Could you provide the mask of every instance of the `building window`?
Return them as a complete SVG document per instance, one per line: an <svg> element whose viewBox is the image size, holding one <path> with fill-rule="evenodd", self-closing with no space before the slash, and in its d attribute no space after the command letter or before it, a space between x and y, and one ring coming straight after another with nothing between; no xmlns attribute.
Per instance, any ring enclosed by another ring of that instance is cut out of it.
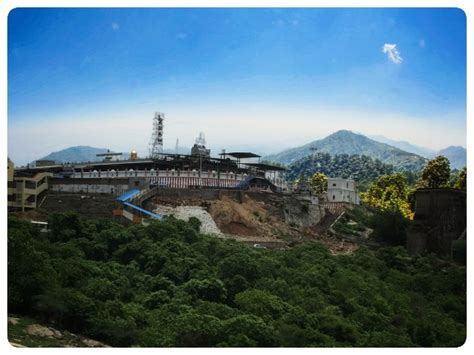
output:
<svg viewBox="0 0 474 355"><path fill-rule="evenodd" d="M335 195L333 195L333 200L335 200Z"/></svg>
<svg viewBox="0 0 474 355"><path fill-rule="evenodd" d="M336 187L336 183L333 183L332 186L335 187Z"/></svg>

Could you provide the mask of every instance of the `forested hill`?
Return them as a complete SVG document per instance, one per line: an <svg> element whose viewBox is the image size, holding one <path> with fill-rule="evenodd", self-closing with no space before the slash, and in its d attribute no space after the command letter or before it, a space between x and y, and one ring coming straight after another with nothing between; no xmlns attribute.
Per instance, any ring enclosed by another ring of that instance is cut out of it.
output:
<svg viewBox="0 0 474 355"><path fill-rule="evenodd" d="M97 157L96 154L108 152L106 148L98 148L87 146L74 146L59 151L53 152L42 158L37 160L52 160L58 163L75 162L99 161L103 159L103 157Z"/></svg>
<svg viewBox="0 0 474 355"><path fill-rule="evenodd" d="M462 345L466 336L466 268L432 257L410 257L403 248L360 249L352 255L334 255L321 244L312 241L287 250L256 249L238 242L199 234L199 220L188 223L173 218L125 227L109 221L90 220L71 213L50 216L49 222L50 232L43 233L29 222L11 218L8 222L8 311L18 315L30 315L39 321L52 323L56 329L64 329L114 346L171 347L332 347L336 346L379 347L456 347Z"/></svg>
<svg viewBox="0 0 474 355"><path fill-rule="evenodd" d="M332 156L328 153L317 153L312 156L303 158L295 162L289 166L288 175L288 179L292 181L299 177L302 171L306 170L306 175L311 175L317 172L321 172L327 176L334 177L351 178L357 181L362 188L372 182L380 176L386 174L391 174L394 170L393 165L383 164L380 160L374 159L364 155L356 155L340 154Z"/></svg>
<svg viewBox="0 0 474 355"><path fill-rule="evenodd" d="M363 135L354 133L346 130L341 130L330 135L323 139L314 141L300 147L289 149L277 154L266 156L265 160L286 164L290 164L306 156L309 156L312 152L311 148L315 148L320 152L326 152L333 155L340 154L347 154L351 155L356 154L361 155L365 155L373 159L377 159L386 164L392 165L396 171L417 171L423 168L427 161L427 159L415 154L407 152L387 144L381 143L371 139Z"/></svg>

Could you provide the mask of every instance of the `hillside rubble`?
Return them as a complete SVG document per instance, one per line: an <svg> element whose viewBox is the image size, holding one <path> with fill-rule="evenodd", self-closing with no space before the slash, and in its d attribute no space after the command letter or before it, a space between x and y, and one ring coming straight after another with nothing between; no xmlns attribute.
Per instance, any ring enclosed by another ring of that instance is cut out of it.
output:
<svg viewBox="0 0 474 355"><path fill-rule="evenodd" d="M85 347L89 348L104 347L109 347L109 346L101 342L78 335L65 330L61 331L52 327L39 324L33 320L28 318L23 318L10 316L8 319L8 339L11 345L15 347Z"/></svg>
<svg viewBox="0 0 474 355"><path fill-rule="evenodd" d="M206 200L193 198L194 199L174 199L159 197L155 198L153 205L154 212L166 215L172 215L179 219L187 220L191 217L197 217L202 223L201 232L215 235L221 238L227 238L250 244L257 244L272 248L283 248L306 241L316 240L325 244L334 253L351 253L357 249L357 244L340 238L327 232L329 226L333 223L337 216L326 211L318 205L313 205L304 199L297 199L284 196L256 196L244 194L240 200L224 195L217 199Z"/></svg>

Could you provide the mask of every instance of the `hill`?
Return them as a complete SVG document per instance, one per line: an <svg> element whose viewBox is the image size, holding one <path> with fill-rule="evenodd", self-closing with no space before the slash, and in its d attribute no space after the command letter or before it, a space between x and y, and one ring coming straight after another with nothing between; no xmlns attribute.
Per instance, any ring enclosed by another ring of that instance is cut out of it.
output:
<svg viewBox="0 0 474 355"><path fill-rule="evenodd" d="M407 152L415 154L430 159L436 155L436 151L432 149L412 144L406 141L399 141L390 139L385 137L381 135L368 135L369 138L379 142L387 144L400 149Z"/></svg>
<svg viewBox="0 0 474 355"><path fill-rule="evenodd" d="M436 154L444 156L450 160L452 170L453 169L460 169L466 166L466 155L467 153L465 148L460 146L450 146L440 151Z"/></svg>
<svg viewBox="0 0 474 355"><path fill-rule="evenodd" d="M92 162L97 161L101 161L104 157L97 157L96 154L104 153L107 152L107 148L99 148L87 146L74 146L55 152L49 154L37 160L53 160L58 163L75 162L84 162L88 161ZM190 154L190 148L184 147L179 147L178 154ZM163 153L171 154L175 154L177 149L165 149ZM126 159L130 156L128 152L119 157L122 159Z"/></svg>
<svg viewBox="0 0 474 355"><path fill-rule="evenodd" d="M104 158L95 155L107 152L107 148L98 148L86 146L77 146L75 147L71 147L55 152L49 154L44 157L36 160L53 160L57 163L67 163L91 161L100 161ZM124 153L120 157L120 159L128 159L131 153Z"/></svg>
<svg viewBox="0 0 474 355"><path fill-rule="evenodd" d="M104 153L108 150L105 148L99 148L87 146L74 146L55 152L51 153L44 157L37 160L53 160L59 163L72 162L97 161L103 160L95 154Z"/></svg>
<svg viewBox="0 0 474 355"><path fill-rule="evenodd" d="M356 155L365 155L373 159L377 159L386 164L393 165L396 171L416 171L421 169L427 161L427 159L415 154L407 152L387 144L378 142L363 135L354 133L346 130L340 130L330 135L323 139L314 141L302 146L286 150L280 153L268 156L263 159L286 164L290 164L302 158L311 154L311 148L315 148L320 152L326 152L332 155L343 154Z"/></svg>

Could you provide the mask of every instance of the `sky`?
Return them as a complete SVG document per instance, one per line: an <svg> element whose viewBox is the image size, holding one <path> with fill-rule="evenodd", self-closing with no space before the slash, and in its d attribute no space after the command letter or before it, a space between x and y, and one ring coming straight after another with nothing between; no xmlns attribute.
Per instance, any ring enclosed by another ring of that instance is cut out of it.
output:
<svg viewBox="0 0 474 355"><path fill-rule="evenodd" d="M261 154L269 154L322 138L340 129L346 129L370 135L380 135L434 149L440 149L450 145L466 146L466 20L464 12L458 9L305 9L301 8L285 9L33 9L16 8L8 16L8 155L17 164L24 164L70 146L87 145L128 152L135 148L142 157L147 155L154 111L165 112L164 147L173 150L179 138L179 146L190 147L201 131L205 133L208 146L215 150L253 150Z"/></svg>

